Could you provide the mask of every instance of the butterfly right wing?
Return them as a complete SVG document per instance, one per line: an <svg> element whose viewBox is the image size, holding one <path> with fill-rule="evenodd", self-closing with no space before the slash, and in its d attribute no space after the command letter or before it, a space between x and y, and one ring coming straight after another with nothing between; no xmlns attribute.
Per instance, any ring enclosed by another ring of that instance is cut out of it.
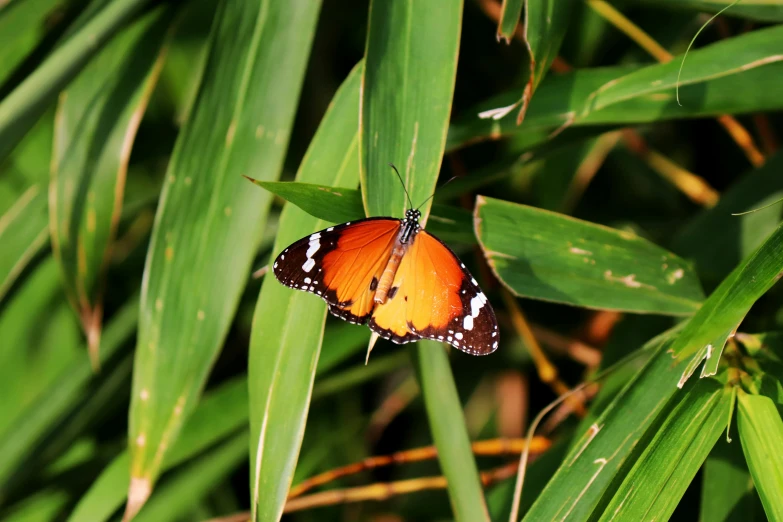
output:
<svg viewBox="0 0 783 522"><path fill-rule="evenodd" d="M273 272L281 283L292 288L316 294L327 302L331 313L347 321L363 324L371 314L374 307L375 288L388 261L401 226L400 219L384 218L367 218L327 228L297 241L280 253L273 265Z"/></svg>

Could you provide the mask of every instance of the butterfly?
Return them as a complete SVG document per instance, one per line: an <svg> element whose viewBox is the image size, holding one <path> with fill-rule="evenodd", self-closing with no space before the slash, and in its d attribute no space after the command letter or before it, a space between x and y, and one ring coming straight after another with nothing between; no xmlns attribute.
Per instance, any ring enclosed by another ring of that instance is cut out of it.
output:
<svg viewBox="0 0 783 522"><path fill-rule="evenodd" d="M379 336L399 344L425 339L445 342L469 354L484 355L494 352L498 347L499 335L495 314L487 298L465 266L446 244L420 227L421 212L411 204L403 219L388 217L372 217L333 226L314 233L291 244L278 255L273 265L274 276L285 286L319 295L327 304L332 314L351 323L365 324ZM399 171L391 164L400 179Z"/></svg>

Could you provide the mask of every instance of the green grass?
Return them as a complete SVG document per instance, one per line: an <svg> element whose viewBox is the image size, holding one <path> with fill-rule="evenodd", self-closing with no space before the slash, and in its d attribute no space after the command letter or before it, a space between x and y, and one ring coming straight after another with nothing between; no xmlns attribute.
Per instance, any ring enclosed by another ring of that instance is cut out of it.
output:
<svg viewBox="0 0 783 522"><path fill-rule="evenodd" d="M730 0L627 0L612 3L675 58L658 64L617 28L579 0L295 1L0 0L0 425L0 519L14 521L107 520L198 521L246 513L253 521L370 520L386 515L406 520L547 520L782 520L783 295L776 284L783 270L783 203L739 216L781 198L783 79L783 6L776 0L744 0L703 30L677 78L685 50L706 16L731 4ZM320 298L283 287L271 273L252 277L292 242L327 226L368 216L402 217L409 202L389 163L396 165L427 230L447 242L474 274L499 318L501 341L496 353L480 359L429 341L402 347L379 340L365 366L370 331L332 318ZM517 310L504 307L504 291L516 298L562 382L573 388L609 366L616 368L589 391L583 417L561 410L537 432L550 438L553 447L530 462L522 484L516 471L517 456L474 456L471 441L518 437L556 395L535 367ZM297 500L307 508L287 513L289 488L319 473L424 445L434 447L431 460L390 465L334 479ZM742 140L725 132L727 114L747 132ZM699 205L701 186L719 196L715 206ZM598 366L585 367L585 348Z"/></svg>

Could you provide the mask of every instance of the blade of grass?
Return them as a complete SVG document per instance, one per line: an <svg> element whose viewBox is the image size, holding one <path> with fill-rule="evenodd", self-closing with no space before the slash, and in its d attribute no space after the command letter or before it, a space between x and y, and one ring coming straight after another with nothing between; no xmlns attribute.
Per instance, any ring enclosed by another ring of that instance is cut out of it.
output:
<svg viewBox="0 0 783 522"><path fill-rule="evenodd" d="M0 163L4 160L15 146L31 128L54 100L59 91L68 84L102 46L117 33L119 29L147 4L150 0L117 0L108 3L81 28L61 45L28 77L0 102Z"/></svg>
<svg viewBox="0 0 783 522"><path fill-rule="evenodd" d="M503 39L507 45L513 38L518 24L519 24L525 0L503 0L500 12L500 18L498 23L497 36L498 40Z"/></svg>
<svg viewBox="0 0 783 522"><path fill-rule="evenodd" d="M360 165L362 197L367 215L400 216L406 207L406 196L387 166L390 161L399 165L402 179L413 205L422 204L423 224L427 223L431 202L424 200L433 194L443 155L453 94L462 18L462 1L433 3L404 0L393 2L373 0L370 6L360 117ZM439 390L456 390L445 352L428 343L417 343L420 379L439 379L440 388L433 385L423 386L425 402L429 404L428 413L455 518L459 520L479 521L489 519L475 461L467 445L467 434L461 405L455 393L443 392L440 403L434 408ZM432 63L441 64L433 71Z"/></svg>
<svg viewBox="0 0 783 522"><path fill-rule="evenodd" d="M775 404L770 398L763 396L756 396L740 391L738 398L737 424L744 454L752 477L767 516L769 520L778 521L783 520L783 463L783 456L780 451L783 446L783 421Z"/></svg>
<svg viewBox="0 0 783 522"><path fill-rule="evenodd" d="M669 252L637 236L540 209L478 196L474 217L476 234L489 265L500 281L517 295L587 307L668 314L689 314L697 310L703 297L696 275L685 262Z"/></svg>
<svg viewBox="0 0 783 522"><path fill-rule="evenodd" d="M93 365L97 368L99 342L103 311L104 279L121 212L127 167L135 135L163 62L165 51L161 50L173 14L172 9L160 8L145 16L114 39L89 63L62 94L55 122L54 156L49 196L50 214L50 229L53 251L60 264L66 293L80 319L89 344L89 352Z"/></svg>
<svg viewBox="0 0 783 522"><path fill-rule="evenodd" d="M741 442L736 440L736 429L732 427L733 442L728 442L721 436L704 465L701 495L700 520L722 522L765 522L767 519L750 475L742 450Z"/></svg>
<svg viewBox="0 0 783 522"><path fill-rule="evenodd" d="M283 287L274 277L266 277L263 282L254 314L249 357L249 370L251 417L251 505L253 521L276 521L281 517L298 458L308 412L314 377L323 335L326 306L320 298ZM338 91L313 140L297 174L297 180L310 183L317 182L333 185L354 185L358 179L358 108L362 68L360 64L352 71ZM325 222L308 215L292 205L286 205L281 215L278 231L272 251L275 255L292 242L326 226Z"/></svg>
<svg viewBox="0 0 783 522"><path fill-rule="evenodd" d="M206 67L195 105L176 145L157 213L147 258L142 289L139 330L130 414L131 481L126 519L131 519L149 495L167 450L176 440L183 422L195 406L210 369L228 330L255 252L256 239L263 226L270 199L260 191L249 190L241 174L259 172L264 179L276 179L282 166L320 3L301 3L231 0L221 4L214 21Z"/></svg>
<svg viewBox="0 0 783 522"><path fill-rule="evenodd" d="M622 483L612 497L599 520L668 520L714 445L724 430L732 392L713 379L698 380L687 392L676 396L675 401L661 425L633 467L625 476Z"/></svg>
<svg viewBox="0 0 783 522"><path fill-rule="evenodd" d="M783 21L783 7L778 0L742 0L741 2L727 10L723 15L766 22ZM734 0L628 0L627 4L653 5L657 8L668 8L685 11L703 11L715 13L733 3Z"/></svg>

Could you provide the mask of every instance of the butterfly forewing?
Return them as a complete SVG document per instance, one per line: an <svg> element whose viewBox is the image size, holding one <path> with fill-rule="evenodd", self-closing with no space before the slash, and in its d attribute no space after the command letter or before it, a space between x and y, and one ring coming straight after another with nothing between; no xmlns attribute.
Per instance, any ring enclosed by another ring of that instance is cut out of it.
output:
<svg viewBox="0 0 783 522"><path fill-rule="evenodd" d="M498 330L495 315L485 296L470 273L449 248L434 236L422 230L415 237L402 260L394 279L389 297L385 303L376 306L369 323L370 328L383 337L398 343L404 343L423 338L446 342L465 352L477 355L491 354L498 346Z"/></svg>
<svg viewBox="0 0 783 522"><path fill-rule="evenodd" d="M364 323L372 312L374 305L373 299L375 292L373 278L377 283L389 257L400 228L400 220L388 218L369 218L331 227L312 234L294 243L280 253L273 266L274 275L281 283L292 288L313 293L323 298L328 304L331 312L341 318L356 323Z"/></svg>

